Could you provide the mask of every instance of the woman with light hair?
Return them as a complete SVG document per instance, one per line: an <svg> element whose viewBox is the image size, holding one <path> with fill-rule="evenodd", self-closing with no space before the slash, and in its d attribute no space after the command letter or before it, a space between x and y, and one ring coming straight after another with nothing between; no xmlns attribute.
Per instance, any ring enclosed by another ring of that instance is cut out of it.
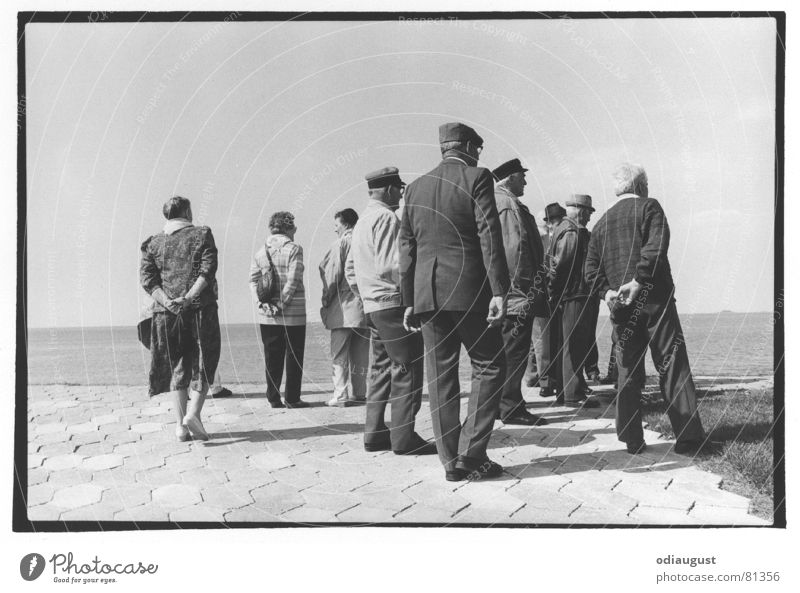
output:
<svg viewBox="0 0 800 593"><path fill-rule="evenodd" d="M303 275L304 268L302 247L293 241L297 230L294 214L280 210L271 216L269 222L270 235L254 256L250 269L250 288L257 307L256 311L264 353L266 381L266 395L272 408L303 408L309 405L300 399L302 382L306 323L306 308ZM265 302L260 300L258 287L264 273L268 273L273 268L278 281L274 296ZM285 365L286 381L283 404L281 400L280 389Z"/></svg>
<svg viewBox="0 0 800 593"><path fill-rule="evenodd" d="M217 251L212 233L207 226L193 226L190 200L176 195L163 205L163 213L167 221L162 232L148 238L141 246L140 282L142 287L154 300L150 341L151 358L150 395L170 391L174 399L176 418L176 436L180 442L194 439L209 440L201 420L201 411L210 384L214 379L220 355L220 332L217 309L216 273L218 264Z"/></svg>

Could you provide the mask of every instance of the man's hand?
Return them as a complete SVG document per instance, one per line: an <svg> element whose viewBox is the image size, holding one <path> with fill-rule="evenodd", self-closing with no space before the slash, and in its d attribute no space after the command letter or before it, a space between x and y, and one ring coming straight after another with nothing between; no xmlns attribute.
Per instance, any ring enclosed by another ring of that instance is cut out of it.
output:
<svg viewBox="0 0 800 593"><path fill-rule="evenodd" d="M618 298L618 291L613 290L609 289L604 296L604 300L609 310L613 309L614 303Z"/></svg>
<svg viewBox="0 0 800 593"><path fill-rule="evenodd" d="M414 313L413 307L407 307L404 312L403 321L403 325L407 332L417 332L421 331L421 326L418 319Z"/></svg>
<svg viewBox="0 0 800 593"><path fill-rule="evenodd" d="M506 314L506 302L504 297L500 296L493 296L490 302L487 318L490 327L496 327L500 325Z"/></svg>
<svg viewBox="0 0 800 593"><path fill-rule="evenodd" d="M163 302L163 306L170 312L176 315L180 314L183 309L182 303L183 299L179 298L180 299L167 299Z"/></svg>
<svg viewBox="0 0 800 593"><path fill-rule="evenodd" d="M628 283L621 286L617 292L617 299L624 305L630 305L637 298L642 287L643 286L634 279Z"/></svg>

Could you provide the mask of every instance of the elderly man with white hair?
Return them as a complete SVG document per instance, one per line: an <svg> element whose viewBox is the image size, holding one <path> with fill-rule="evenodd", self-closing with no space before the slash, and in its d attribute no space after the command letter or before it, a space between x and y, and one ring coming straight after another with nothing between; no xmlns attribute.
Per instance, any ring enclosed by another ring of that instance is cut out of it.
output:
<svg viewBox="0 0 800 593"><path fill-rule="evenodd" d="M616 427L619 440L625 442L629 453L636 454L645 449L640 407L643 361L649 344L654 363L660 377L661 394L669 404L667 410L676 438L675 453L693 454L701 448L706 438L697 409L696 395L683 333L678 316L674 298L675 288L667 255L670 236L669 226L662 207L656 199L648 197L647 172L639 165L624 163L614 173L615 191L618 199L601 218L593 229L585 267L586 282L608 303L614 328L619 390L617 400Z"/></svg>

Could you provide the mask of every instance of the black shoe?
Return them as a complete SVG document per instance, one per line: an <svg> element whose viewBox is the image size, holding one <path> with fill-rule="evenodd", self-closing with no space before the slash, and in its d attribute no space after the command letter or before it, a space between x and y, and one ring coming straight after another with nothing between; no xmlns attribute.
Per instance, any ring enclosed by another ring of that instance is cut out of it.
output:
<svg viewBox="0 0 800 593"><path fill-rule="evenodd" d="M539 376L537 372L525 380L525 383L527 387L534 387L538 384L539 380Z"/></svg>
<svg viewBox="0 0 800 593"><path fill-rule="evenodd" d="M467 457L459 456L456 466L456 470L461 470L467 473L466 479L473 481L496 478L502 476L503 472L502 466L488 459L482 460Z"/></svg>
<svg viewBox="0 0 800 593"><path fill-rule="evenodd" d="M210 397L214 399L221 398L229 397L233 395L232 391L226 388L222 388L219 392L212 394L210 394Z"/></svg>
<svg viewBox="0 0 800 593"><path fill-rule="evenodd" d="M416 437L409 448L404 450L396 450L393 452L397 455L426 455L437 454L437 450L435 442L425 440L417 435L415 435Z"/></svg>
<svg viewBox="0 0 800 593"><path fill-rule="evenodd" d="M277 401L270 401L269 403L272 408L283 408L287 407L283 404L283 402L279 400Z"/></svg>
<svg viewBox="0 0 800 593"><path fill-rule="evenodd" d="M595 394L595 392L587 385L584 389L583 391L586 396L591 396Z"/></svg>
<svg viewBox="0 0 800 593"><path fill-rule="evenodd" d="M574 409L582 409L597 408L601 405L598 401L593 398L584 398L577 401L564 402L563 405L569 408Z"/></svg>
<svg viewBox="0 0 800 593"><path fill-rule="evenodd" d="M525 410L518 410L502 420L503 424L508 425L539 426L548 424L547 420L537 415L529 413Z"/></svg>
<svg viewBox="0 0 800 593"><path fill-rule="evenodd" d="M603 385L609 385L616 384L616 380L610 375L607 376L599 380L600 384Z"/></svg>
<svg viewBox="0 0 800 593"><path fill-rule="evenodd" d="M639 442L634 442L626 443L626 448L628 453L633 454L638 454L642 452L646 449L646 444L643 440Z"/></svg>
<svg viewBox="0 0 800 593"><path fill-rule="evenodd" d="M564 395L562 390L557 396L555 400L555 403L559 405L563 405L564 403Z"/></svg>
<svg viewBox="0 0 800 593"><path fill-rule="evenodd" d="M384 441L379 441L368 443L364 442L364 447L365 451L370 452L375 452L387 450L391 450L391 442L388 440Z"/></svg>
<svg viewBox="0 0 800 593"><path fill-rule="evenodd" d="M540 397L548 398L557 396L560 390L560 389L553 387L542 387L539 392Z"/></svg>
<svg viewBox="0 0 800 593"><path fill-rule="evenodd" d="M714 452L719 447L719 443L715 443L704 439L694 439L676 442L674 448L674 452L677 454L693 456L702 453L707 453Z"/></svg>
<svg viewBox="0 0 800 593"><path fill-rule="evenodd" d="M285 401L285 407L288 408L292 409L299 408L305 408L309 407L309 403L301 400L298 400L293 402Z"/></svg>
<svg viewBox="0 0 800 593"><path fill-rule="evenodd" d="M445 475L446 481L455 482L462 481L467 478L468 472L464 470L458 469L453 470L446 470Z"/></svg>

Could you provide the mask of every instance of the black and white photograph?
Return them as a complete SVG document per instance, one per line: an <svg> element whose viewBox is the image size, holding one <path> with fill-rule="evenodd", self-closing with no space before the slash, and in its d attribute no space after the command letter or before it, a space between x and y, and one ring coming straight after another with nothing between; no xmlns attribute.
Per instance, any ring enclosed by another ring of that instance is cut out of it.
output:
<svg viewBox="0 0 800 593"><path fill-rule="evenodd" d="M481 542L514 542L543 573L552 555L562 571L575 571L584 556L602 554L619 571L632 538L642 538L647 567L631 587L699 580L743 582L773 590L792 581L761 549L747 568L705 548L657 542L762 541L787 536L785 345L784 230L786 12L723 10L594 12L502 6L438 7L331 7L302 12L250 3L141 10L20 9L16 16L16 76L7 81L7 96L16 91L16 177L16 219L8 221L8 262L16 257L16 283L9 283L9 362L15 396L8 413L14 481L6 519L16 536L57 538L80 532L83 552L32 542L13 554L23 580L139 587L159 580L146 543L187 542L208 555L217 542L268 541L277 559L279 534L326 546L357 575L363 546L465 539L460 562ZM505 583L527 586L512 567L491 556L483 560ZM99 534L127 545L104 560ZM202 568L186 584L203 583ZM198 562L187 550L181 566Z"/></svg>

